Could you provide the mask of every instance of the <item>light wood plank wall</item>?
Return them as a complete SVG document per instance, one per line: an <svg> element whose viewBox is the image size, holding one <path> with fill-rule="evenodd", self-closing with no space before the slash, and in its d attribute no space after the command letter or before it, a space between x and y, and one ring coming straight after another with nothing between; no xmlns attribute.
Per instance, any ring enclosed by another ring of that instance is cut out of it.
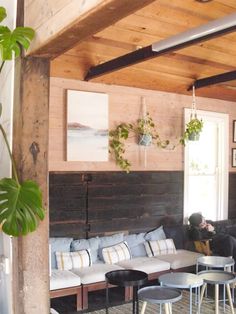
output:
<svg viewBox="0 0 236 314"><path fill-rule="evenodd" d="M183 116L184 108L191 108L192 97L190 96L127 87L94 83L76 80L51 77L50 84L50 98L49 163L49 171L109 171L120 170L109 155L109 162L66 162L66 89L107 93L109 96L109 128L111 129L121 122L133 122L140 117L141 110L141 97L144 96L146 100L147 110L153 118L158 128L160 135L163 139L168 139L176 145L184 127L183 120ZM132 138L127 141L126 148L126 157L131 161L132 165L131 170L142 171L175 170L183 170L184 152L182 145L177 145L174 150L162 150L158 148L152 147L147 148L147 164L145 168L144 159L144 148L138 146L135 139ZM236 119L236 106L235 102L213 99L197 97L197 105L198 109L220 112L229 114L229 166L230 171L236 171L236 169L231 167L231 148L236 148L236 144L232 140L232 121Z"/></svg>

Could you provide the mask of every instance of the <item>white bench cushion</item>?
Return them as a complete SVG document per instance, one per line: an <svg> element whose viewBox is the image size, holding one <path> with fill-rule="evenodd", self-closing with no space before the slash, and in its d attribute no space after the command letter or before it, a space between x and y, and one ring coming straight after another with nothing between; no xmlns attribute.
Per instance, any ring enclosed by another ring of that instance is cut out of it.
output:
<svg viewBox="0 0 236 314"><path fill-rule="evenodd" d="M168 262L163 261L153 257L138 257L130 260L126 260L122 261L116 264L126 269L130 269L142 271L146 272L148 274L166 270L169 270L170 268L170 263Z"/></svg>
<svg viewBox="0 0 236 314"><path fill-rule="evenodd" d="M89 267L78 269L74 269L70 270L75 274L78 275L81 279L81 283L83 284L87 284L105 281L105 274L110 271L124 269L119 266L114 264L96 263Z"/></svg>
<svg viewBox="0 0 236 314"><path fill-rule="evenodd" d="M159 259L170 263L171 270L172 269L176 269L180 268L185 267L196 265L197 259L198 258L204 255L202 255L202 254L186 250L177 250L176 254L171 254L161 255L156 257L154 257Z"/></svg>
<svg viewBox="0 0 236 314"><path fill-rule="evenodd" d="M61 270L53 269L51 273L50 282L50 290L55 290L60 289L77 286L81 285L81 281L79 277L70 271L66 270Z"/></svg>

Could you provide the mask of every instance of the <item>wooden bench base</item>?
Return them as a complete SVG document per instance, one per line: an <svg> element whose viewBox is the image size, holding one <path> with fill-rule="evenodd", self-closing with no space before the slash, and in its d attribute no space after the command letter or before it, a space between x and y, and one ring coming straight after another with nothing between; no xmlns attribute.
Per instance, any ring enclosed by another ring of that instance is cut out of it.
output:
<svg viewBox="0 0 236 314"><path fill-rule="evenodd" d="M50 291L50 298L55 298L72 295L76 295L76 307L77 311L81 311L83 309L82 300L82 286L75 286L77 287L72 287L60 289Z"/></svg>

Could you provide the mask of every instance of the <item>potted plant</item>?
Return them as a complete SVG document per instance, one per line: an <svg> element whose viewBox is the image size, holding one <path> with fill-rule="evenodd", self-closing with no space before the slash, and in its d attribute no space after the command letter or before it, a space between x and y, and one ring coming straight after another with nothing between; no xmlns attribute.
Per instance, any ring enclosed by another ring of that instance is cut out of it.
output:
<svg viewBox="0 0 236 314"><path fill-rule="evenodd" d="M0 180L0 224L2 231L9 235L15 236L24 235L35 230L37 228L39 220L43 220L45 211L42 204L42 193L37 183L29 180L21 182L19 180L15 163L5 131L0 121L0 132L6 145L12 164L13 174L13 178L4 178ZM0 74L6 61L7 60L11 60L15 57L19 56L22 50L27 50L34 35L34 30L27 27L17 27L12 31L6 26L0 26L0 50L2 63L0 67ZM7 15L5 8L0 7L0 22L2 22ZM0 105L0 120L2 114L2 105Z"/></svg>
<svg viewBox="0 0 236 314"><path fill-rule="evenodd" d="M203 123L202 119L198 119L196 114L195 114L193 119L191 115L190 121L186 124L186 126L185 131L183 137L181 137L180 142L181 144L185 145L186 141L195 141L199 140L200 134L203 128Z"/></svg>
<svg viewBox="0 0 236 314"><path fill-rule="evenodd" d="M153 121L152 116L151 118L148 112L144 117L137 120L137 131L139 138L139 145L148 146L150 146L152 143L152 138L153 134L152 134L155 130L155 125Z"/></svg>
<svg viewBox="0 0 236 314"><path fill-rule="evenodd" d="M131 132L139 139L138 145L150 146L153 142L157 147L165 148L169 145L169 140L164 140L166 141L161 140L159 135L156 129L155 123L154 123L152 118L148 112L143 118L138 119L135 123L131 124L123 123L119 124L115 129L109 132L110 139L109 146L110 147L109 152L113 155L117 165L128 173L130 171L131 163L124 157L125 149L125 142L128 138Z"/></svg>

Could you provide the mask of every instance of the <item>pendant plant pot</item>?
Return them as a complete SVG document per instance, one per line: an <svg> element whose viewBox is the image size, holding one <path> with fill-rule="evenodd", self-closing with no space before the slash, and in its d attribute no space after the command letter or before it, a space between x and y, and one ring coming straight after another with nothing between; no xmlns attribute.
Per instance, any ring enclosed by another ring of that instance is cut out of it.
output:
<svg viewBox="0 0 236 314"><path fill-rule="evenodd" d="M140 134L139 137L139 145L146 146L150 146L152 143L152 135L148 134Z"/></svg>
<svg viewBox="0 0 236 314"><path fill-rule="evenodd" d="M189 134L189 139L188 137L189 141L199 141L200 137L200 133L192 132L194 133Z"/></svg>

